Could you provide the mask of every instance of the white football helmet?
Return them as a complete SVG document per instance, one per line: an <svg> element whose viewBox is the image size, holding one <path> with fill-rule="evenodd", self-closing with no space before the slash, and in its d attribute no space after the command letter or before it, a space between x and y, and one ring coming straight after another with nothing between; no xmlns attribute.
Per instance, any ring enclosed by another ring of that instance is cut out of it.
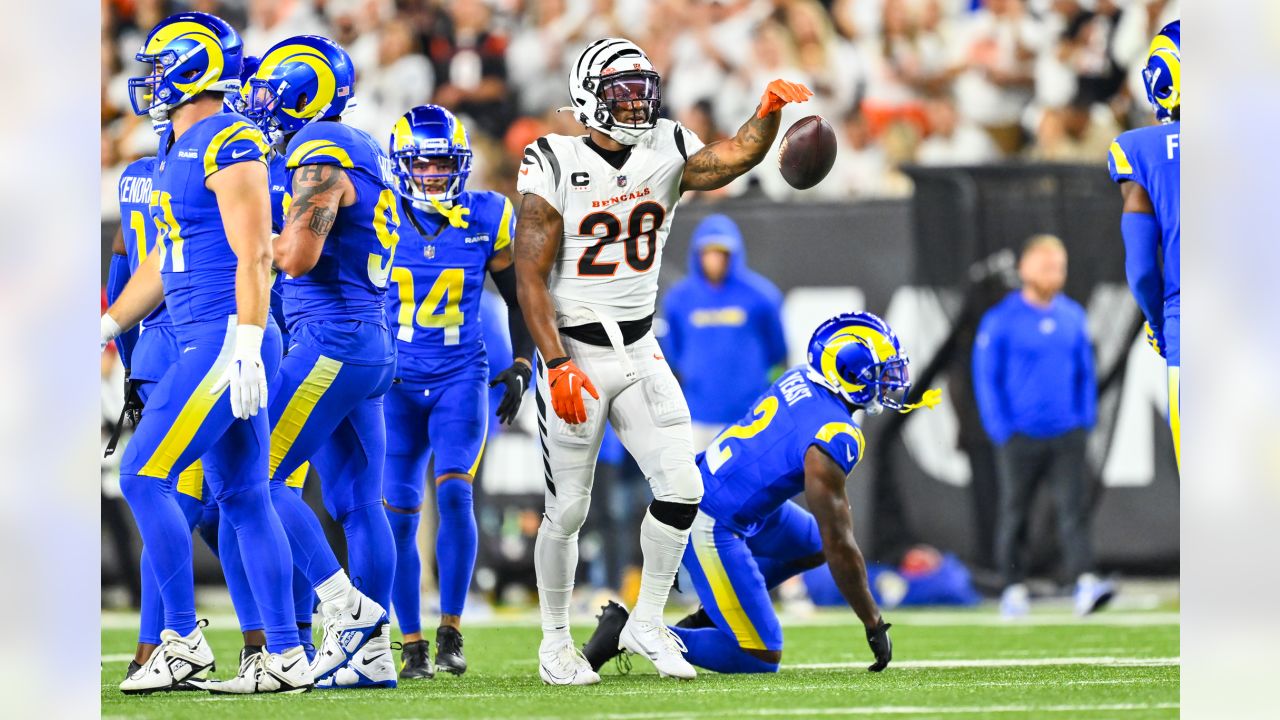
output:
<svg viewBox="0 0 1280 720"><path fill-rule="evenodd" d="M582 124L602 132L623 145L633 145L656 126L661 100L660 77L643 51L631 41L620 38L605 38L588 45L579 55L572 68L569 80L569 89L574 105L568 108Z"/></svg>

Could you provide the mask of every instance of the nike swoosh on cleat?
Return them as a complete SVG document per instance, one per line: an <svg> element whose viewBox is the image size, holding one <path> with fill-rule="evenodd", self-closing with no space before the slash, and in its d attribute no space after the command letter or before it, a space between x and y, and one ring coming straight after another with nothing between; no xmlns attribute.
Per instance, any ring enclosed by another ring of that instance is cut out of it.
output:
<svg viewBox="0 0 1280 720"><path fill-rule="evenodd" d="M358 601L358 606L356 611L352 615L352 620L358 620L361 618L362 610L362 599Z"/></svg>
<svg viewBox="0 0 1280 720"><path fill-rule="evenodd" d="M283 673L287 673L301 661L300 657L299 659L294 660L293 662L286 666L282 666L281 671Z"/></svg>
<svg viewBox="0 0 1280 720"><path fill-rule="evenodd" d="M379 657L375 657L371 658L366 658L361 660L361 665L367 666L372 664L380 659Z"/></svg>
<svg viewBox="0 0 1280 720"><path fill-rule="evenodd" d="M541 668L548 676L554 680L559 681L564 680L568 680L572 679L573 675L561 676L556 675L546 668L546 666L540 664Z"/></svg>

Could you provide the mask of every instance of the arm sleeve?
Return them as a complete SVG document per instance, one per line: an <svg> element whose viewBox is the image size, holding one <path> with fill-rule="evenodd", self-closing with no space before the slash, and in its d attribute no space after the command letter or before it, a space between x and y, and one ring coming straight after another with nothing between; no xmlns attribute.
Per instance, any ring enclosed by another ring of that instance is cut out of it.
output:
<svg viewBox="0 0 1280 720"><path fill-rule="evenodd" d="M508 326L511 340L513 357L522 357L532 362L533 356L534 342L525 322L518 303L515 267L512 265L500 271L490 273L495 285L508 308Z"/></svg>
<svg viewBox="0 0 1280 720"><path fill-rule="evenodd" d="M1159 265L1159 258L1161 233L1156 216L1145 213L1123 213L1121 227L1125 248L1125 270L1128 284L1144 316L1153 329L1160 329L1163 325L1163 279Z"/></svg>
<svg viewBox="0 0 1280 720"><path fill-rule="evenodd" d="M1004 411L1000 389L998 384L1002 374L1003 359L1000 340L993 314L989 313L982 321L975 341L972 374L973 388L983 426L988 435L995 444L1000 445L1007 441L1011 434L1009 423Z"/></svg>
<svg viewBox="0 0 1280 720"><path fill-rule="evenodd" d="M1077 379L1076 384L1078 395L1077 405L1080 413L1080 417L1083 427L1090 429L1096 425L1097 385L1093 348L1082 318L1081 329L1077 353Z"/></svg>
<svg viewBox="0 0 1280 720"><path fill-rule="evenodd" d="M804 450L811 446L816 446L835 461L847 476L861 459L865 440L862 431L856 426L846 422L828 422L819 428L809 443L805 445Z"/></svg>
<svg viewBox="0 0 1280 720"><path fill-rule="evenodd" d="M206 178L220 170L233 164L251 161L260 161L265 162L269 151L269 147L262 133L257 127L245 120L236 120L217 132L212 138L204 153L204 174Z"/></svg>
<svg viewBox="0 0 1280 720"><path fill-rule="evenodd" d="M127 284L131 276L131 272L128 260L126 255L113 254L110 262L106 292L109 305L114 303ZM131 354L139 336L139 330L136 326L118 336L115 340L121 361L126 370L130 370L131 360Z"/></svg>
<svg viewBox="0 0 1280 720"><path fill-rule="evenodd" d="M521 195L530 194L537 194L559 212L563 213L563 205L559 191L561 172L560 161L547 138L543 137L525 147L517 179L517 190Z"/></svg>

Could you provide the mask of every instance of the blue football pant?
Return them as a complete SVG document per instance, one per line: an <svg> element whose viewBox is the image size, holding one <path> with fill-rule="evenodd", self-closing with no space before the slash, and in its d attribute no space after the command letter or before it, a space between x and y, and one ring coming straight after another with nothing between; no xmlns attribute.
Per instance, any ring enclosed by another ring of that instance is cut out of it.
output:
<svg viewBox="0 0 1280 720"><path fill-rule="evenodd" d="M461 616L472 577L478 545L471 486L483 452L488 414L486 382L482 379L460 381L430 389L408 384L394 385L386 396L384 411L388 430L386 465L383 492L396 545L397 560L392 595L396 618L403 634L421 633L420 579L422 570L416 540L424 497L428 464L434 454L435 475L464 474L468 479L450 478L436 488L440 522L436 544L442 614Z"/></svg>
<svg viewBox="0 0 1280 720"><path fill-rule="evenodd" d="M754 536L744 538L700 511L693 525L684 563L698 596L715 627L696 629L672 628L690 649L685 658L695 665L722 672L761 672L777 670L742 650L781 651L783 642L782 630L768 593L769 588L807 568L807 560L822 550L817 524L812 515L795 503L787 502L767 518Z"/></svg>
<svg viewBox="0 0 1280 720"><path fill-rule="evenodd" d="M382 607L389 608L395 561L395 545L382 503L382 483L386 438L383 414L383 396L391 385L395 362L374 366L345 363L325 356L308 345L294 341L271 390L270 413L272 430L270 465L272 498L284 523L296 564L315 588L341 569L338 561L325 538L318 519L298 494L288 488L285 481L308 459L319 473L324 504L331 517L343 526L348 546L348 566L353 583Z"/></svg>
<svg viewBox="0 0 1280 720"><path fill-rule="evenodd" d="M209 391L233 357L236 321L233 316L226 320L177 326L174 331L183 352L150 394L147 407L121 461L121 487L138 523L163 602L165 627L186 636L196 627L192 565L191 528L174 493L180 471L201 458L212 494L239 537L241 548L254 548L241 559L265 626L270 650L277 653L297 645L297 630L292 618L293 603L287 538L270 502L267 475L269 430L265 413L245 421L233 418L227 392L214 395ZM262 353L269 378L277 370L280 349L278 329L270 323L264 338Z"/></svg>

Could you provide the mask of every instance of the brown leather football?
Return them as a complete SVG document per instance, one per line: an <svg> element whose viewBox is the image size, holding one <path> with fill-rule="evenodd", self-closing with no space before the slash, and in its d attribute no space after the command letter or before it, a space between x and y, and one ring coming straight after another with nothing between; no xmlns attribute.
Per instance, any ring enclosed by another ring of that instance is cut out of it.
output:
<svg viewBox="0 0 1280 720"><path fill-rule="evenodd" d="M780 146L778 159L780 172L789 185L797 189L808 189L819 183L829 172L833 166L837 150L835 134L829 123L820 116L812 115L799 120L788 129Z"/></svg>

